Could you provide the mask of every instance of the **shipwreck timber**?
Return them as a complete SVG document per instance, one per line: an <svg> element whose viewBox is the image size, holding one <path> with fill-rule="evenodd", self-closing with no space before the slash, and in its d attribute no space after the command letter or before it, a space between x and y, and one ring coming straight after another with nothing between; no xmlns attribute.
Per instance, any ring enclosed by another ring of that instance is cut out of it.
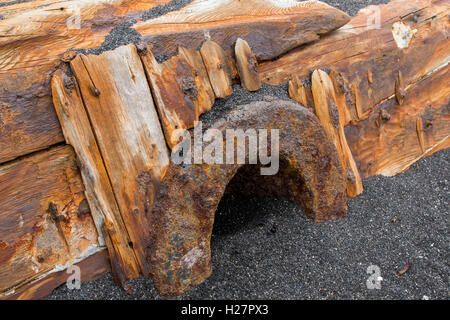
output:
<svg viewBox="0 0 450 320"><path fill-rule="evenodd" d="M279 6L268 0L236 1L197 0L185 7L156 18L129 23L130 19L138 19L144 11L170 1L76 1L60 2L45 0L40 7L31 2L2 7L0 27L0 76L0 297L12 299L41 298L66 280L64 270L75 263L83 267L83 280L93 279L112 268L116 281L128 290L128 280L144 275L152 277L161 293L168 296L179 295L205 280L211 273L209 242L216 208L224 192L254 192L284 196L301 205L311 220L318 222L345 217L347 196L353 197L363 192L362 179L378 174L391 176L403 171L421 158L448 147L450 143L449 34L450 4L448 0L395 0L386 5L368 7L351 20L345 13L319 2L282 0ZM179 140L173 134L179 130L192 130L201 115L213 111L216 99L232 96L232 83L240 83L249 91L257 91L263 84L288 85L291 98L297 102L269 98L236 108L216 119L209 126L222 133L230 128L280 130L280 172L273 176L259 176L260 164L175 164L169 159ZM103 51L109 31L124 23L140 36L138 42ZM82 6L77 20L72 19L78 5Z"/></svg>

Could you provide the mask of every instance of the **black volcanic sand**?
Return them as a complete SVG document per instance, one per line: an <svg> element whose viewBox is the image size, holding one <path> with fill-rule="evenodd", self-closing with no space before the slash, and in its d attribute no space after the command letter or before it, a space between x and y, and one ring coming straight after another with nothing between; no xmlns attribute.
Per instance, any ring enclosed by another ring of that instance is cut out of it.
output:
<svg viewBox="0 0 450 320"><path fill-rule="evenodd" d="M445 150L420 161L406 172L391 178L377 176L364 181L365 193L355 199L349 200L349 217L338 221L315 225L308 221L299 206L286 200L268 197L248 197L237 195L230 195L223 198L217 212L212 241L213 274L206 282L179 298L184 299L449 299L449 293L449 172L450 150ZM140 279L132 281L134 294L128 295L112 281L112 276L109 272L99 280L82 284L81 290L70 291L64 285L57 289L48 299L161 299L151 280ZM202 116L201 120L208 125L238 105L257 100L265 100L273 97L288 99L287 86L276 87L265 85L257 93L249 93L235 84L233 97L218 99L212 111ZM100 48L86 50L86 53L99 53L131 42L138 43L141 36L130 28L132 21L128 21L115 28ZM329 0L324 1L353 15L360 9L369 4L387 3L388 1ZM367 268L373 264L380 268L383 280L381 290L367 290ZM148 19L182 7L191 1L174 0L167 5L157 7L144 14L143 18ZM409 264L411 268L404 274L399 276L397 272Z"/></svg>

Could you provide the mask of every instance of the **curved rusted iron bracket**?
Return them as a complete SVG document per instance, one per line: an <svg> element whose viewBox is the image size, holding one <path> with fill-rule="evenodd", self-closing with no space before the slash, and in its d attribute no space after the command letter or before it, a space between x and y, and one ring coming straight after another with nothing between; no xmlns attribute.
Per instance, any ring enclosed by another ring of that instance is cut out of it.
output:
<svg viewBox="0 0 450 320"><path fill-rule="evenodd" d="M316 222L338 219L345 216L347 212L345 175L336 149L315 115L308 110L293 102L274 100L253 103L239 107L211 126L225 133L226 129L279 129L279 146L280 170L276 176L261 176L258 171L250 172L261 165L246 165L232 164L210 165L206 164L176 165L171 163L157 191L153 209L150 217L152 234L147 245L147 252L152 276L157 287L161 294L167 296L175 296L183 293L207 279L212 273L210 243L216 209L230 181L235 177L238 182L229 184L242 189L252 186L252 190L286 197L301 205L309 218Z"/></svg>

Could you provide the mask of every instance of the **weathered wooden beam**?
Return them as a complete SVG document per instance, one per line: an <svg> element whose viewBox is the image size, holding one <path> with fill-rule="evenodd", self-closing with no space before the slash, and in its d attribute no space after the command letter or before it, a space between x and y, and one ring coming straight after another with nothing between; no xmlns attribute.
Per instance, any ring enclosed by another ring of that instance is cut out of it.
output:
<svg viewBox="0 0 450 320"><path fill-rule="evenodd" d="M171 0L148 0L144 1L124 0L84 0L64 1L47 0L38 2L29 1L0 8L0 14L4 19L0 21L0 101L0 164L18 157L65 141L52 103L50 85L52 74L67 50L84 49L100 47L111 30L120 23L141 16L143 12L158 5L166 4Z"/></svg>
<svg viewBox="0 0 450 320"><path fill-rule="evenodd" d="M318 39L322 35L340 27L349 21L348 15L341 11L319 1L269 0L194 0L191 4L178 11L172 12L163 16L145 21L138 22L133 28L142 35L145 41L153 43L155 55L173 55L177 47L182 46L195 50L205 40L212 40L216 42L231 56L237 39L241 38L247 41L258 59L265 60L274 58L298 46Z"/></svg>
<svg viewBox="0 0 450 320"><path fill-rule="evenodd" d="M328 74L321 70L315 70L312 75L312 93L314 100L315 113L336 147L345 172L347 184L347 195L350 197L355 197L363 192L363 187L361 178L351 151L348 145L344 131L344 125L341 114L344 113L337 106L335 93L333 84Z"/></svg>
<svg viewBox="0 0 450 320"><path fill-rule="evenodd" d="M226 188L234 186L235 191L284 196L301 205L309 218L315 222L327 221L344 217L347 211L346 200L346 186L344 172L336 149L323 127L312 112L292 102L276 100L251 103L244 106L239 106L219 119L207 129L214 129L222 136L216 135L216 141L211 141L212 145L226 146L227 129L268 129L267 153L275 155L279 149L279 171L274 175L261 175L261 163L249 164L250 152L246 151L246 164L231 163L226 165L224 160L217 159L214 164L191 164L187 165L171 163L156 195L152 213L152 244L149 257L152 265L152 276L156 286L161 294L168 296L178 295L201 283L209 277L212 271L210 242L214 221L215 212ZM279 131L279 144L271 140L274 129ZM194 148L194 139L186 139L188 147ZM203 150L204 154L208 154L209 143L204 143ZM234 151L240 147L236 145Z"/></svg>
<svg viewBox="0 0 450 320"><path fill-rule="evenodd" d="M162 126L165 134L166 140L170 148L176 145L178 142L174 133L177 129L188 129L193 128L195 123L203 112L210 110L213 105L215 100L209 80L199 52L191 51L187 49L180 49L183 54L173 57L161 64L157 62L150 48L148 48L141 54L141 58L150 83ZM187 56L189 60L184 57Z"/></svg>
<svg viewBox="0 0 450 320"><path fill-rule="evenodd" d="M115 278L123 287L127 287L127 280L139 277L139 269L133 249L128 245L131 241L119 210L97 142L84 106L77 82L72 76L68 75L62 70L58 70L54 75L52 81L52 94L55 108L59 118L67 143L73 146L76 153L86 191L86 196L103 246L107 244Z"/></svg>
<svg viewBox="0 0 450 320"><path fill-rule="evenodd" d="M309 79L311 72L317 69L334 69L340 87L341 95L346 97L342 100L349 112L353 121L359 121L368 117L379 103L396 95L401 100L401 91L428 74L446 65L450 60L450 40L447 35L450 31L450 23L448 18L450 8L447 1L418 0L420 1L394 0L387 4L361 10L348 24L329 35L324 36L321 41L296 49L277 60L261 64L258 69L263 81L275 85L284 83L296 76L302 80ZM404 23L413 35L407 47L394 41L393 25L397 23ZM403 84L397 83L400 72ZM375 23L379 17L379 24Z"/></svg>
<svg viewBox="0 0 450 320"><path fill-rule="evenodd" d="M257 60L250 47L246 41L240 38L238 38L236 42L235 51L236 60L242 86L248 91L256 91L260 89L262 85L260 78L256 70Z"/></svg>
<svg viewBox="0 0 450 320"><path fill-rule="evenodd" d="M85 106L113 188L117 203L131 240L129 246L133 248L141 271L144 276L149 276L150 266L147 260L148 248L149 223L148 219L153 201L155 186L163 176L169 163L169 157L163 134L140 58L134 45L120 47L113 51L106 52L100 55L79 55L71 61L71 67L77 79Z"/></svg>
<svg viewBox="0 0 450 320"><path fill-rule="evenodd" d="M413 163L430 154L450 146L450 89L448 85L450 81L450 65L430 75L407 89L403 104L399 105L395 96L377 106L375 110L370 117L354 125L346 126L345 131L348 142L361 173L364 178L379 174L387 176L392 176L408 169Z"/></svg>
<svg viewBox="0 0 450 320"><path fill-rule="evenodd" d="M4 298L14 293L17 288L86 258L101 249L98 243L98 236L84 192L85 190L79 174L73 151L70 146L62 146L43 152L0 166L0 297Z"/></svg>
<svg viewBox="0 0 450 320"><path fill-rule="evenodd" d="M232 70L229 61L229 59L226 55L221 46L213 41L208 40L204 42L200 50L201 55L207 71L210 81L212 87L217 98L225 98L233 93L232 84Z"/></svg>

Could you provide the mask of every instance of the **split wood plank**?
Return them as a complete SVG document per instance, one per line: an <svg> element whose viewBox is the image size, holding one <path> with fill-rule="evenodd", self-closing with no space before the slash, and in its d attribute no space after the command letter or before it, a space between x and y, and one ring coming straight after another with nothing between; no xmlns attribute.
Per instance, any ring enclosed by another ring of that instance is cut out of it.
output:
<svg viewBox="0 0 450 320"><path fill-rule="evenodd" d="M169 157L163 134L140 58L134 45L127 45L99 55L79 55L71 61L71 67L77 78L84 103L92 125L111 183L122 216L131 240L130 246L133 247L140 269L144 276L148 277L150 273L150 266L147 260L148 241L150 241L149 221L156 185L164 175L166 169L169 163Z"/></svg>
<svg viewBox="0 0 450 320"><path fill-rule="evenodd" d="M240 38L238 38L236 42L235 49L235 53L237 65L241 81L241 85L248 91L256 91L260 89L262 85L260 78L256 70L257 60L250 47L246 41Z"/></svg>
<svg viewBox="0 0 450 320"><path fill-rule="evenodd" d="M188 129L193 128L195 123L203 112L210 110L214 103L214 95L201 58L200 53L181 49L182 54L171 58L161 64L157 62L149 47L141 56L142 61L150 83L157 108L168 146L172 148L178 143L176 131L180 129Z"/></svg>
<svg viewBox="0 0 450 320"><path fill-rule="evenodd" d="M62 146L32 155L0 166L0 296L7 296L23 285L38 279L48 273L55 272L87 257L99 250L98 235L84 194L85 190L78 170L74 152L70 146Z"/></svg>
<svg viewBox="0 0 450 320"><path fill-rule="evenodd" d="M85 109L76 79L68 75L62 70L58 70L54 75L52 81L52 93L54 105L62 127L67 143L73 146L76 153L86 191L86 195L99 235L105 238L107 243L114 275L117 281L125 287L127 286L127 280L139 277L139 269L133 249L129 247L130 240L116 201L100 152ZM101 238L103 245L105 240Z"/></svg>
<svg viewBox="0 0 450 320"><path fill-rule="evenodd" d="M217 98L224 98L231 95L233 93L232 84L232 71L229 62L228 58L223 50L216 42L212 41L205 41L200 50L206 69L208 73L211 85L214 91Z"/></svg>
<svg viewBox="0 0 450 320"><path fill-rule="evenodd" d="M330 137L337 149L345 172L347 177L347 195L353 198L362 193L363 189L362 181L356 164L347 142L341 117L336 102L333 83L327 73L321 70L315 70L312 75L312 91L314 102L316 115Z"/></svg>
<svg viewBox="0 0 450 320"><path fill-rule="evenodd" d="M340 27L349 21L349 16L345 13L324 3L318 1L274 0L196 0L182 9L156 18L138 22L132 27L142 35L145 42L151 42L154 46L154 55L173 55L179 46L195 49L199 47L204 40L211 40L217 42L230 57L234 52L234 45L238 38L245 39L253 50L258 60L266 60L274 58L296 47L312 41L318 40L320 36Z"/></svg>

